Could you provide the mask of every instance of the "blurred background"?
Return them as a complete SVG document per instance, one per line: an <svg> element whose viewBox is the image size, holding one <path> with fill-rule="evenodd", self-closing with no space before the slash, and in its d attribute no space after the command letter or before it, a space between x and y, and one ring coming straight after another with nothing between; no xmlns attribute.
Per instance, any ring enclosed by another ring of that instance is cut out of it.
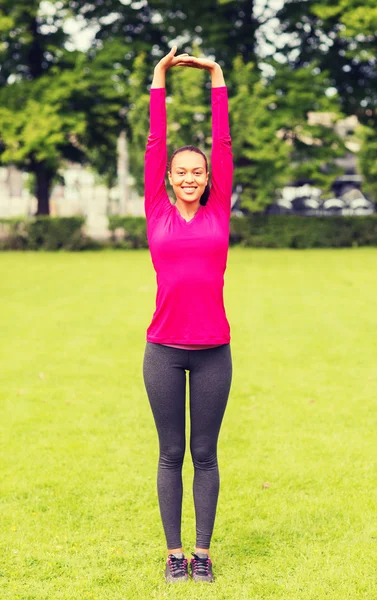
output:
<svg viewBox="0 0 377 600"><path fill-rule="evenodd" d="M104 0L97 2L62 0L0 0L0 218L41 215L85 217L88 234L104 238L108 233L108 217L118 215L143 216L143 158L148 128L148 92L154 65L175 43L179 51L212 57L222 65L229 90L235 170L232 214L242 217L253 213L315 215L373 215L377 198L377 8L373 0L315 0L283 2L279 0L178 0ZM208 152L211 145L208 73L178 68L168 75L169 150L191 142Z"/></svg>

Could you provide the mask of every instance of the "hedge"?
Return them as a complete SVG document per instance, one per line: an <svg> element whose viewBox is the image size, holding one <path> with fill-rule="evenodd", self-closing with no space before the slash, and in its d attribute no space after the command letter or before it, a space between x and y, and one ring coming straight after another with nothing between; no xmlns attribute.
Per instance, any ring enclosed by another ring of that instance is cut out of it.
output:
<svg viewBox="0 0 377 600"><path fill-rule="evenodd" d="M41 216L33 218L22 218L0 219L0 249L13 250L57 250L61 249L70 250L80 250L99 245L85 235L82 229L86 218L77 216L71 217L55 217Z"/></svg>
<svg viewBox="0 0 377 600"><path fill-rule="evenodd" d="M108 230L112 233L111 240L112 245L116 247L131 249L144 248L148 248L148 244L146 232L146 219L143 217L109 216L109 223Z"/></svg>
<svg viewBox="0 0 377 600"><path fill-rule="evenodd" d="M377 245L377 217L306 217L294 215L256 215L245 218L231 218L230 245L238 244L247 247L290 248L304 249L308 248L345 247L371 245Z"/></svg>
<svg viewBox="0 0 377 600"><path fill-rule="evenodd" d="M246 247L291 248L312 248L364 246L377 246L377 215L360 217L303 217L295 215L254 215L247 217L240 217L232 216L230 222L230 246L238 245ZM113 244L118 245L124 245L131 248L147 248L146 227L145 217L123 217L111 216L109 220L109 228L113 233Z"/></svg>
<svg viewBox="0 0 377 600"><path fill-rule="evenodd" d="M245 217L231 217L230 228L230 246L278 248L334 248L358 246L377 246L377 214L372 216L348 217L303 217L295 215L256 215ZM111 247L132 249L148 247L146 232L146 221L144 217L132 217L110 216L108 229L111 233L110 240L101 244L87 237L83 232L84 217L48 217L0 219L0 249L29 250L55 250L59 249L78 250Z"/></svg>

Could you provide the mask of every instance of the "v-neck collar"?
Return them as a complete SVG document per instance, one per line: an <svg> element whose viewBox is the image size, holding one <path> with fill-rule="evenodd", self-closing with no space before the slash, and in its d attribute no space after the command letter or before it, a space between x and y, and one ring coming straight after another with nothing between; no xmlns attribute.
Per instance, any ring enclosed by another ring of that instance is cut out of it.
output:
<svg viewBox="0 0 377 600"><path fill-rule="evenodd" d="M200 211L202 207L201 204L198 209L191 219L190 220L186 220L180 213L176 205L175 204L173 205L179 217L184 223L189 224L194 221L196 217Z"/></svg>

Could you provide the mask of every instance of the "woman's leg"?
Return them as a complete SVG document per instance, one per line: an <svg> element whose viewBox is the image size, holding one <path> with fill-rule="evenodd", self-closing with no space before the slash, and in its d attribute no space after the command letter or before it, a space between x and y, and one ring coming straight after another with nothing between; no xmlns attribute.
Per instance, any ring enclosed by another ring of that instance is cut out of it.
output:
<svg viewBox="0 0 377 600"><path fill-rule="evenodd" d="M214 525L219 489L219 474L217 458L217 441L230 390L232 375L232 363L230 345L226 344L213 349L190 351L190 404L191 426L190 446L194 467L194 481L193 488L196 518L196 547L197 551L209 549Z"/></svg>
<svg viewBox="0 0 377 600"><path fill-rule="evenodd" d="M159 439L160 452L158 468L157 485L160 509L168 550L178 551L182 548L181 535L182 491L182 468L185 451L185 403L186 381L185 363L189 355L187 351L147 342L144 356L143 371L145 385L155 421Z"/></svg>

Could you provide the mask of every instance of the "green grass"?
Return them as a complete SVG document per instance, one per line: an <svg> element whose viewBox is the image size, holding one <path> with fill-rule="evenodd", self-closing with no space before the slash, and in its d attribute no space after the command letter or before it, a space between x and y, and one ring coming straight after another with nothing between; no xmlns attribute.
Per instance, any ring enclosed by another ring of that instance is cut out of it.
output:
<svg viewBox="0 0 377 600"><path fill-rule="evenodd" d="M0 443L0 600L167 599L375 600L377 596L376 569L377 547L376 441L377 355L377 249L360 249L309 251L230 249L225 300L232 331L233 386L218 445L222 484L212 548L217 582L213 585L166 586L163 578L165 548L156 495L157 438L142 379L142 364L146 329L154 309L155 279L147 251L70 254L3 253L0 257L0 338ZM195 528L191 492L192 465L187 455L184 468L185 483L183 537L187 555L193 550Z"/></svg>

